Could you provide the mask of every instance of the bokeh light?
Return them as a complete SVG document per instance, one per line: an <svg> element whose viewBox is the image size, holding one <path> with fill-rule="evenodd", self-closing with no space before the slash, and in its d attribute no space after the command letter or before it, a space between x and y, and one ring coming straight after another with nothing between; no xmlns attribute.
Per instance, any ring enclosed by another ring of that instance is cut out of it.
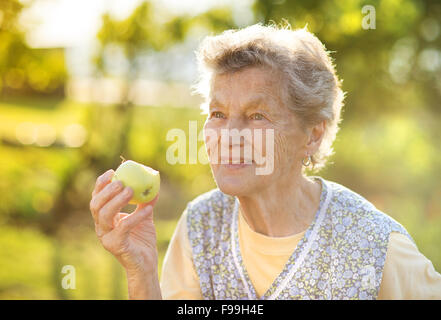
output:
<svg viewBox="0 0 441 320"><path fill-rule="evenodd" d="M40 146L41 147L46 147L51 145L55 142L57 135L56 131L54 127L48 124L41 124L37 126L36 127L37 134L36 137L36 142L35 140L36 145Z"/></svg>
<svg viewBox="0 0 441 320"><path fill-rule="evenodd" d="M421 23L420 30L422 35L426 41L434 41L439 36L440 32L440 22L433 18L427 18Z"/></svg>
<svg viewBox="0 0 441 320"><path fill-rule="evenodd" d="M16 137L19 142L23 144L28 145L35 143L37 139L37 127L34 123L30 122L21 122L16 128Z"/></svg>
<svg viewBox="0 0 441 320"><path fill-rule="evenodd" d="M66 146L74 148L80 147L85 143L87 136L87 130L80 124L74 123L76 124L71 124L67 126L63 129L63 140L66 145Z"/></svg>
<svg viewBox="0 0 441 320"><path fill-rule="evenodd" d="M47 213L52 209L54 200L53 198L53 194L50 193L46 191L38 191L33 195L32 200L32 205L35 210L40 213Z"/></svg>

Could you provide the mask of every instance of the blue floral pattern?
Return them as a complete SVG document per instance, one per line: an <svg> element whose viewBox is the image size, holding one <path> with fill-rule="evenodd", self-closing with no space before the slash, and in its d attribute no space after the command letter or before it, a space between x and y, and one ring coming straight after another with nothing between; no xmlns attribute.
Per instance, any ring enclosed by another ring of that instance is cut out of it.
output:
<svg viewBox="0 0 441 320"><path fill-rule="evenodd" d="M203 299L286 299L376 299L380 287L390 233L394 231L402 233L413 240L404 227L392 218L374 207L371 203L358 194L337 183L326 180L320 177L312 177L321 181L322 189L319 208L312 223L308 228L281 272L262 297L258 297L247 272L240 252L238 232L238 201L236 197L224 194L218 188L199 196L187 205L187 223L189 240L192 248L193 260L199 278Z"/></svg>

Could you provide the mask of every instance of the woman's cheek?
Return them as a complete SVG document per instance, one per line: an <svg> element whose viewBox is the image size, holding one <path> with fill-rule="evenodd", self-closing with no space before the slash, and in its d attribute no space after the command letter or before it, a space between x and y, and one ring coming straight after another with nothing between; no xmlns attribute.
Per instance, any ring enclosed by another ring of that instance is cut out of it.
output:
<svg viewBox="0 0 441 320"><path fill-rule="evenodd" d="M275 133L274 142L274 158L275 166L280 167L284 161L288 161L288 162L292 161L293 156L289 154L292 152L293 144L288 142L290 142L287 136L282 134L279 132L280 133Z"/></svg>
<svg viewBox="0 0 441 320"><path fill-rule="evenodd" d="M259 165L264 165L265 160L268 156L272 156L273 150L267 150L272 145L274 145L274 141L267 141L270 140L274 140L274 133L273 135L274 130L271 128L259 128L253 127L255 128L251 128L251 135L245 137L244 142L244 148L248 148L247 150L251 149L252 155L253 160Z"/></svg>
<svg viewBox="0 0 441 320"><path fill-rule="evenodd" d="M220 130L216 129L212 124L208 123L204 126L204 139L208 157L209 157L210 163L216 163L218 157L219 143Z"/></svg>

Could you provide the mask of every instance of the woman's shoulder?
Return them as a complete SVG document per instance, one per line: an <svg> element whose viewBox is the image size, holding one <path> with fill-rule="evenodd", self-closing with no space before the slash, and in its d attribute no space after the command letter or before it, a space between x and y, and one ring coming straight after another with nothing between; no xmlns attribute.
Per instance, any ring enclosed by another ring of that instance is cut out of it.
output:
<svg viewBox="0 0 441 320"><path fill-rule="evenodd" d="M334 181L328 180L322 178L326 183L329 188L332 192L333 197L335 197L340 202L344 201L345 202L362 204L366 206L372 206L374 205L365 198L365 197L349 188L339 183Z"/></svg>
<svg viewBox="0 0 441 320"><path fill-rule="evenodd" d="M386 214L378 210L373 203L368 200L362 195L339 183L333 181L325 180L328 190L331 194L330 204L337 210L342 214L346 213L371 213L375 212L381 215L386 215Z"/></svg>
<svg viewBox="0 0 441 320"><path fill-rule="evenodd" d="M393 231L401 233L411 238L404 226L392 217L379 209L362 195L336 182L326 180L326 183L332 193L332 197L330 203L330 208L333 216L343 219L350 217L358 221L359 226L370 225L372 230L378 230L386 228L391 232Z"/></svg>

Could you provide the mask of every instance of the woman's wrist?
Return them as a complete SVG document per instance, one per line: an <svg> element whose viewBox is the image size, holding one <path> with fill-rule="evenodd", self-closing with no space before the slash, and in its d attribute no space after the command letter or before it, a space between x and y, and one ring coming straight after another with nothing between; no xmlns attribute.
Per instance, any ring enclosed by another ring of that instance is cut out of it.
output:
<svg viewBox="0 0 441 320"><path fill-rule="evenodd" d="M158 274L157 269L148 272L146 271L134 271L126 270L127 279L128 287L128 294L130 300L161 300L162 298L159 282Z"/></svg>

